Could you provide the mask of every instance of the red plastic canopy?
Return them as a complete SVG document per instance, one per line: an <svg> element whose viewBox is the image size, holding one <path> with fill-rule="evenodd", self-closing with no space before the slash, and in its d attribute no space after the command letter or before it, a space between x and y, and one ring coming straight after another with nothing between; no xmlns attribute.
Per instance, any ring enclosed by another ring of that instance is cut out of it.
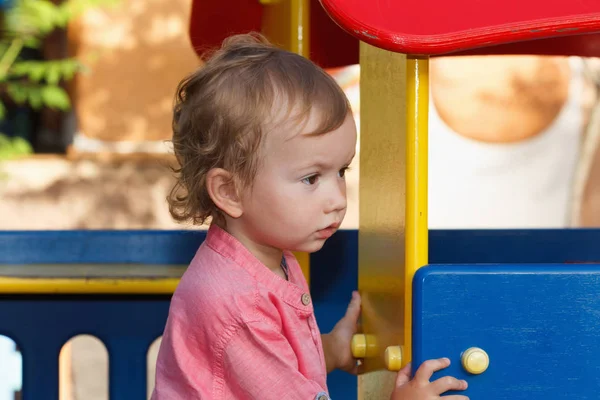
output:
<svg viewBox="0 0 600 400"><path fill-rule="evenodd" d="M419 0L320 0L326 11L336 23L352 35L375 46L398 52L410 54L437 55L453 53L486 54L517 53L592 56L600 56L600 11L600 0L439 0L435 1Z"/></svg>
<svg viewBox="0 0 600 400"><path fill-rule="evenodd" d="M310 0L310 58L324 68L337 67L358 63L358 39L388 50L410 54L441 55L453 53L462 54L532 54L600 56L600 15L600 0L440 0L431 2L420 0ZM189 33L192 44L199 55L206 49L216 47L230 34L261 30L263 6L256 0L228 0L227 4L214 0L193 0Z"/></svg>
<svg viewBox="0 0 600 400"><path fill-rule="evenodd" d="M219 46L224 39L232 34L253 31L261 31L263 7L258 0L229 0L225 1L211 0L193 0L189 32L192 45L199 56L207 50ZM325 12L318 0L310 0L310 58L324 68L331 68L354 64L358 63L358 54L359 44L358 40L341 29Z"/></svg>

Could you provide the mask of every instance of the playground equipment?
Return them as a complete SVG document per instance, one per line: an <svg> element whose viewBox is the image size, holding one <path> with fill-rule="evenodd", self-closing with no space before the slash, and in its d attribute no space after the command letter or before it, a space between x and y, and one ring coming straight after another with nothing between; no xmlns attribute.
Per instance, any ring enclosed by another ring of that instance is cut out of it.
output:
<svg viewBox="0 0 600 400"><path fill-rule="evenodd" d="M451 373L467 378L470 385L467 393L473 399L531 399L596 398L599 372L597 342L600 324L595 311L600 304L595 294L600 276L598 265L577 265L600 261L600 230L427 231L427 139L428 57L445 54L496 54L511 53L600 55L600 5L592 3L540 2L487 2L483 11L471 0L437 4L350 0L322 0L323 7L348 35L331 22L315 0L240 0L223 8L221 3L194 1L191 34L193 44L200 49L219 43L223 37L235 31L262 30L274 41L331 68L357 62L360 38L361 94L361 136L360 231L342 231L329 240L322 251L304 259L320 329L327 331L344 311L350 291L358 285L363 295L363 335L356 336L354 352L363 357L369 373L360 378L359 397L370 399L388 398L393 371L412 359L415 367L425 358L444 356L452 357ZM58 399L58 351L69 338L81 333L92 333L104 342L109 354L110 400L146 398L146 351L151 342L163 332L170 296L182 271L205 236L203 232L71 232L2 232L0 241L0 333L15 339L23 355L23 399ZM329 385L333 398L355 398L357 393L352 376L332 374Z"/></svg>
<svg viewBox="0 0 600 400"><path fill-rule="evenodd" d="M598 266L547 266L501 265L484 267L467 265L421 267L428 265L427 182L428 61L429 57L450 54L531 54L599 56L600 46L600 8L599 4L569 4L557 1L543 2L487 2L484 8L472 1L424 3L406 2L321 0L324 8L341 27L361 41L361 123L365 134L361 135L361 146L377 149L377 158L366 156L361 161L361 205L365 202L369 207L361 207L359 237L359 287L368 301L364 311L364 335L355 337L355 354L365 356L368 369L379 369L382 358L388 370L396 370L412 359L416 368L424 359L443 356L451 357L454 366L444 372L466 378L470 385L467 394L474 398L590 398L595 396L579 384L599 367L586 371L579 366L593 364L596 354L592 346L576 352L572 342L579 340L584 325L588 326L586 334L597 338L598 319L580 307L589 284L600 276ZM405 175L405 182L393 184L391 176ZM366 392L378 391L383 399L387 396L367 383ZM379 241L396 250L379 251ZM378 180L385 191L374 194ZM563 368L570 369L568 381L562 374ZM406 123L399 111L406 107Z"/></svg>

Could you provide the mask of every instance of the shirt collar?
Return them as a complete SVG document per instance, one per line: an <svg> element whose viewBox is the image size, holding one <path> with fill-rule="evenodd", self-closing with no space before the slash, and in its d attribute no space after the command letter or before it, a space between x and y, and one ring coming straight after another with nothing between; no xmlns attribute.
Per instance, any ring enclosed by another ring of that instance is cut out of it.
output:
<svg viewBox="0 0 600 400"><path fill-rule="evenodd" d="M284 251L284 257L288 266L289 282L274 273L254 256L242 243L226 231L215 224L210 225L205 241L206 245L223 256L231 260L239 266L247 271L250 275L285 302L296 309L307 312L313 312L312 300L305 304L307 298L311 299L304 287L304 278L300 267L296 259L292 253L288 251Z"/></svg>

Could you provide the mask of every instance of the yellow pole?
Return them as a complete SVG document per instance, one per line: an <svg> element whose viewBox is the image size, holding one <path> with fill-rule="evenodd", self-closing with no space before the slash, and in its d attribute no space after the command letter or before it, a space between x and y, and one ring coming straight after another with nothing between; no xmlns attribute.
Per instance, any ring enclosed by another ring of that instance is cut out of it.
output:
<svg viewBox="0 0 600 400"><path fill-rule="evenodd" d="M308 58L310 54L309 44L310 40L310 22L309 18L310 10L310 4L309 0L258 0L264 5L262 20L262 33L266 35L271 42L289 51L294 52Z"/></svg>
<svg viewBox="0 0 600 400"><path fill-rule="evenodd" d="M412 283L415 271L428 263L428 198L427 184L428 180L428 113L429 91L429 59L407 56L407 111L406 170L406 191L405 260L405 312L403 358L402 363L405 364L411 361L412 298Z"/></svg>
<svg viewBox="0 0 600 400"><path fill-rule="evenodd" d="M359 212L358 285L362 298L362 330L366 335L364 344L375 343L376 349L374 357L365 357L363 366L366 373L358 377L358 399L379 400L389 400L397 374L386 370L383 353L388 346L397 346L404 343L403 306L405 245L406 139L406 58L404 54L391 52L360 42L360 121Z"/></svg>

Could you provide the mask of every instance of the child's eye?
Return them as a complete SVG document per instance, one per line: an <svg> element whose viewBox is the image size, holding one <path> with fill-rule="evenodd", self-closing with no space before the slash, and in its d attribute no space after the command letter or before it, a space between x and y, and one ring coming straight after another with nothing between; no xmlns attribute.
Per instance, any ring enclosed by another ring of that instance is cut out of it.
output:
<svg viewBox="0 0 600 400"><path fill-rule="evenodd" d="M339 177L344 178L346 173L349 169L349 167L345 167L341 169L338 173Z"/></svg>
<svg viewBox="0 0 600 400"><path fill-rule="evenodd" d="M313 185L317 182L318 178L318 175L313 175L306 177L303 180L302 178L302 182L308 185Z"/></svg>

